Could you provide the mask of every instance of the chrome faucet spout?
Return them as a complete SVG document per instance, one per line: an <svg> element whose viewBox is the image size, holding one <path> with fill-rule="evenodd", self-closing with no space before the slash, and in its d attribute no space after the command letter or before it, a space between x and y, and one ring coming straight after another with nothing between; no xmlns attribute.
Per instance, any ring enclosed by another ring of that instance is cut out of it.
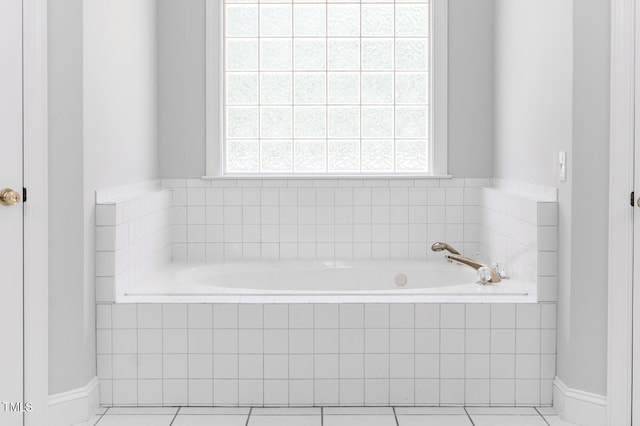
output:
<svg viewBox="0 0 640 426"><path fill-rule="evenodd" d="M466 257L459 254L445 254L445 258L449 261L454 261L471 267L477 270L481 268L487 268L490 273L490 278L486 283L496 283L501 281L501 277L499 273L494 269L482 263Z"/></svg>

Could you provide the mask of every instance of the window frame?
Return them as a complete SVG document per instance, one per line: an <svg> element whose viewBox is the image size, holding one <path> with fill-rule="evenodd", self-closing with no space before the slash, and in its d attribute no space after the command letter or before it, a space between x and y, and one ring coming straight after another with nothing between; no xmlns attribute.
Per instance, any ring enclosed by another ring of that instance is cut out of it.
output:
<svg viewBox="0 0 640 426"><path fill-rule="evenodd" d="M224 0L207 0L205 16L206 36L205 48L206 62L206 130L206 177L215 178L239 178L246 177L256 179L273 177L282 178L326 178L349 177L363 178L368 176L389 178L398 177L448 177L448 0L431 0L430 27L430 81L431 85L429 109L430 119L429 139L430 159L430 173L404 173L400 172L384 173L260 173L233 174L224 172L224 86L225 82L224 57Z"/></svg>

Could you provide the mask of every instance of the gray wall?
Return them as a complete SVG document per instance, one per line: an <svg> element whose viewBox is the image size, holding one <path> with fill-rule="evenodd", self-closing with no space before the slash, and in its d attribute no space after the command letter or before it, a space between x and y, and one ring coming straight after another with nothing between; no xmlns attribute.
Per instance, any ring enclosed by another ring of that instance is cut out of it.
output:
<svg viewBox="0 0 640 426"><path fill-rule="evenodd" d="M562 265L570 271L570 280L563 282L561 298L561 353L558 375L570 387L602 395L606 395L607 359L607 262L608 256L609 96L610 34L610 0L581 0L573 2L574 19L573 92L573 134L571 182L571 253L563 259Z"/></svg>
<svg viewBox="0 0 640 426"><path fill-rule="evenodd" d="M607 295L607 276L609 84L610 1L604 0L556 1L496 0L496 51L495 176L559 188L559 234L558 376L569 387L602 395L606 395ZM560 150L568 151L568 174L566 183L558 180L557 157Z"/></svg>
<svg viewBox="0 0 640 426"><path fill-rule="evenodd" d="M85 386L96 374L95 337L95 228L94 224L95 190L157 177L156 60L156 0L51 0L48 7L49 27L49 151L50 206L49 245L50 264L49 277L49 394L55 394Z"/></svg>
<svg viewBox="0 0 640 426"><path fill-rule="evenodd" d="M495 176L550 186L558 186L556 160L559 147L567 145L571 137L571 29L571 0L496 0L495 21Z"/></svg>
<svg viewBox="0 0 640 426"><path fill-rule="evenodd" d="M158 0L158 44L159 152L160 176L167 178L201 177L205 174L205 0ZM450 39L449 56L449 172L457 177L492 177L493 157L493 0L450 0L449 35Z"/></svg>
<svg viewBox="0 0 640 426"><path fill-rule="evenodd" d="M49 393L53 394L84 386L95 376L95 334L93 330L93 307L84 300L94 296L92 283L85 282L84 244L85 230L84 223L83 152L83 67L82 63L83 35L83 0L50 0L48 5L49 139L49 379Z"/></svg>

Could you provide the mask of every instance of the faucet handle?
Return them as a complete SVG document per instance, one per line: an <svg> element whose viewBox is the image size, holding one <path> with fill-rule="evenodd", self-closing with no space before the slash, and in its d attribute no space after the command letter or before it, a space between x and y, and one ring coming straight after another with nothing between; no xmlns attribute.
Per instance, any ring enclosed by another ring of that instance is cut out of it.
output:
<svg viewBox="0 0 640 426"><path fill-rule="evenodd" d="M491 263L491 268L499 274L502 279L508 278L507 268L504 264L496 262Z"/></svg>

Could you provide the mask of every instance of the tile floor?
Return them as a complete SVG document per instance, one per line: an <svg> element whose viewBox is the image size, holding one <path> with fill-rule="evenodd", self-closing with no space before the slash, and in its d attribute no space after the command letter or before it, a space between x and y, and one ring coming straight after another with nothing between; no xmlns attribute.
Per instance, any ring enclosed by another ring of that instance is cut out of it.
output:
<svg viewBox="0 0 640 426"><path fill-rule="evenodd" d="M552 408L519 407L515 408L471 407L413 407L319 408L227 408L170 407L114 407L101 408L91 421L83 426L322 426L559 426L576 426L560 420Z"/></svg>

